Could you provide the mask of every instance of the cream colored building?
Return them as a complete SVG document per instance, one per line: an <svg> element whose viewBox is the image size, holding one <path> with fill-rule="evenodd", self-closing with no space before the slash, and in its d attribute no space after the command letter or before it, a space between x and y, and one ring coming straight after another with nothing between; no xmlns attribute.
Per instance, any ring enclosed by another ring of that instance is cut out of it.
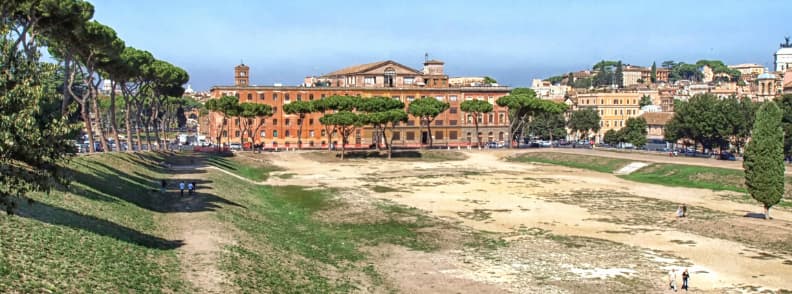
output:
<svg viewBox="0 0 792 294"><path fill-rule="evenodd" d="M757 76L765 72L765 67L759 64L738 64L736 65L732 65L728 66L729 68L734 69L738 71L744 76L748 76L750 75Z"/></svg>
<svg viewBox="0 0 792 294"><path fill-rule="evenodd" d="M792 43L790 43L790 37L785 38L786 43L780 44L780 48L774 55L775 59L774 63L776 72L785 72L787 69L792 68Z"/></svg>
<svg viewBox="0 0 792 294"><path fill-rule="evenodd" d="M633 93L597 93L581 94L576 97L577 101L577 109L591 108L599 112L601 119L601 128L599 132L595 134L595 141L600 142L605 132L609 130L619 130L624 127L628 118L636 117L641 114L639 102L642 94L635 92Z"/></svg>
<svg viewBox="0 0 792 294"><path fill-rule="evenodd" d="M639 68L624 68L623 71L623 86L626 87L632 85L640 84L639 81L642 77L642 70ZM644 81L642 82L646 82L648 81Z"/></svg>

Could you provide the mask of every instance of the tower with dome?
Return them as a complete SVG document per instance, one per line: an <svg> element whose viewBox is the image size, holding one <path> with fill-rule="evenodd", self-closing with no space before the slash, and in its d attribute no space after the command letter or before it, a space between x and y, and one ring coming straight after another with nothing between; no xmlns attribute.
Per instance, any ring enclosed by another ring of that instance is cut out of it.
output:
<svg viewBox="0 0 792 294"><path fill-rule="evenodd" d="M792 68L792 43L790 43L790 37L786 36L785 39L785 43L781 43L779 50L775 54L775 71L780 72L785 72L787 69Z"/></svg>

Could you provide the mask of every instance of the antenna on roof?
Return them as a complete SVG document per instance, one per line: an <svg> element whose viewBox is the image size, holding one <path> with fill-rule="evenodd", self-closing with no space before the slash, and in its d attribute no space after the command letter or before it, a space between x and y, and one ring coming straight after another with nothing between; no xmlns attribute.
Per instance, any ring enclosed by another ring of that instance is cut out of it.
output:
<svg viewBox="0 0 792 294"><path fill-rule="evenodd" d="M428 53L425 53L425 62L428 62L429 58L428 60L429 56Z"/></svg>

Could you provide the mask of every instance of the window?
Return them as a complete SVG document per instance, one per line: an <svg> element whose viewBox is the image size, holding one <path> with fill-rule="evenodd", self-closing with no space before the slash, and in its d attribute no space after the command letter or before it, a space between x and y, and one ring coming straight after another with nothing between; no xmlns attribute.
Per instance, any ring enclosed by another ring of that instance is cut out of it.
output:
<svg viewBox="0 0 792 294"><path fill-rule="evenodd" d="M473 123L473 116L470 114L468 114L467 117L467 122L468 124Z"/></svg>
<svg viewBox="0 0 792 294"><path fill-rule="evenodd" d="M278 99L278 95L277 93L273 93L272 95L273 101L277 101Z"/></svg>
<svg viewBox="0 0 792 294"><path fill-rule="evenodd" d="M324 130L320 130L322 131L320 132L322 137L326 136L326 130L322 129Z"/></svg>
<svg viewBox="0 0 792 294"><path fill-rule="evenodd" d="M397 131L393 132L392 136L392 140L400 140L401 138L401 133L400 131Z"/></svg>
<svg viewBox="0 0 792 294"><path fill-rule="evenodd" d="M240 137L240 131L236 130L238 131L235 131L235 137Z"/></svg>
<svg viewBox="0 0 792 294"><path fill-rule="evenodd" d="M290 95L291 94L287 93L284 95L284 101L288 102L289 100L290 102Z"/></svg>
<svg viewBox="0 0 792 294"><path fill-rule="evenodd" d="M222 131L222 137L227 137L227 131L223 130L225 131Z"/></svg>
<svg viewBox="0 0 792 294"><path fill-rule="evenodd" d="M488 123L494 123L494 114L492 113L491 112L488 116Z"/></svg>
<svg viewBox="0 0 792 294"><path fill-rule="evenodd" d="M275 130L273 132L273 138L277 138L278 136L278 132L279 131Z"/></svg>
<svg viewBox="0 0 792 294"><path fill-rule="evenodd" d="M261 131L260 133L260 137L262 138L266 137L266 131Z"/></svg>
<svg viewBox="0 0 792 294"><path fill-rule="evenodd" d="M309 125L313 125L314 123L314 119L310 118L312 119L309 119Z"/></svg>
<svg viewBox="0 0 792 294"><path fill-rule="evenodd" d="M485 116L481 115L478 115L477 120L479 124L482 124L483 122L483 117Z"/></svg>
<svg viewBox="0 0 792 294"><path fill-rule="evenodd" d="M444 139L443 134L443 132L441 131L436 131L435 134L435 138L433 139L442 140Z"/></svg>
<svg viewBox="0 0 792 294"><path fill-rule="evenodd" d="M290 126L290 119L285 119L284 124L285 122L285 126Z"/></svg>
<svg viewBox="0 0 792 294"><path fill-rule="evenodd" d="M309 137L315 137L315 132L314 130L310 130L309 133Z"/></svg>
<svg viewBox="0 0 792 294"><path fill-rule="evenodd" d="M444 101L444 96L436 96L436 98L435 96L436 100L440 101Z"/></svg>
<svg viewBox="0 0 792 294"><path fill-rule="evenodd" d="M273 114L274 113L278 111L278 108L276 107L272 107Z"/></svg>
<svg viewBox="0 0 792 294"><path fill-rule="evenodd" d="M240 94L239 93L235 93L234 95L238 100L240 98Z"/></svg>
<svg viewBox="0 0 792 294"><path fill-rule="evenodd" d="M414 84L415 78L413 77L404 77L404 84L406 85L410 85Z"/></svg>
<svg viewBox="0 0 792 294"><path fill-rule="evenodd" d="M285 130L285 137L290 137L290 130Z"/></svg>
<svg viewBox="0 0 792 294"><path fill-rule="evenodd" d="M407 101L410 102L414 101L414 96L407 96Z"/></svg>
<svg viewBox="0 0 792 294"><path fill-rule="evenodd" d="M247 100L252 100L252 96L253 97L251 93L248 93L247 96Z"/></svg>
<svg viewBox="0 0 792 294"><path fill-rule="evenodd" d="M392 96L392 99L396 100L400 100L401 97L399 96Z"/></svg>
<svg viewBox="0 0 792 294"><path fill-rule="evenodd" d="M415 133L410 131L409 131L407 132L406 133L406 140L414 140L415 138Z"/></svg>
<svg viewBox="0 0 792 294"><path fill-rule="evenodd" d="M320 99L324 99L326 96L326 94L321 94L320 97Z"/></svg>
<svg viewBox="0 0 792 294"><path fill-rule="evenodd" d="M454 126L458 125L457 124L457 120L450 120L449 123L449 125Z"/></svg>
<svg viewBox="0 0 792 294"><path fill-rule="evenodd" d="M499 123L505 123L506 121L505 117L505 113L504 112L500 112L499 114L499 118L498 119Z"/></svg>
<svg viewBox="0 0 792 294"><path fill-rule="evenodd" d="M452 114L456 114L457 112L457 108L455 107L451 107L450 106L449 111Z"/></svg>
<svg viewBox="0 0 792 294"><path fill-rule="evenodd" d="M436 126L443 126L443 121L441 120L436 120L435 123Z"/></svg>
<svg viewBox="0 0 792 294"><path fill-rule="evenodd" d="M408 120L407 123L408 126L414 126L414 121L412 120Z"/></svg>
<svg viewBox="0 0 792 294"><path fill-rule="evenodd" d="M309 101L315 100L314 99L314 94L309 94Z"/></svg>
<svg viewBox="0 0 792 294"><path fill-rule="evenodd" d="M273 125L277 125L278 122L277 119L273 119Z"/></svg>
<svg viewBox="0 0 792 294"><path fill-rule="evenodd" d="M453 102L457 101L458 97L455 95L451 95L453 96L449 96L449 100Z"/></svg>
<svg viewBox="0 0 792 294"><path fill-rule="evenodd" d="M372 85L376 83L376 77L375 77L368 76L364 78L364 84L368 85Z"/></svg>
<svg viewBox="0 0 792 294"><path fill-rule="evenodd" d="M239 126L240 124L240 120L241 119L237 118L235 120L235 126Z"/></svg>
<svg viewBox="0 0 792 294"><path fill-rule="evenodd" d="M449 131L449 139L452 140L457 140L458 138L457 131Z"/></svg>
<svg viewBox="0 0 792 294"><path fill-rule="evenodd" d="M346 79L347 84L352 85L356 84L355 83L355 77L352 76L348 76Z"/></svg>
<svg viewBox="0 0 792 294"><path fill-rule="evenodd" d="M301 94L297 94L296 99L297 97L297 101L302 101L302 95Z"/></svg>
<svg viewBox="0 0 792 294"><path fill-rule="evenodd" d="M259 99L262 100L266 99L265 98L265 94L264 93L260 93L259 95Z"/></svg>

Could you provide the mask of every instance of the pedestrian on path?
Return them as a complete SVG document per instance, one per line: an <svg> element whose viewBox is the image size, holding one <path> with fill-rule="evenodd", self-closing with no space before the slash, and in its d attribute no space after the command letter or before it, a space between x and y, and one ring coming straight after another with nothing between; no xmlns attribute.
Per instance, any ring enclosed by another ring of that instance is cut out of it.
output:
<svg viewBox="0 0 792 294"><path fill-rule="evenodd" d="M690 276L688 270L686 268L682 274L683 283L681 288L687 292L688 290L688 283Z"/></svg>
<svg viewBox="0 0 792 294"><path fill-rule="evenodd" d="M669 285L670 289L676 292L677 291L676 284L676 271L675 269L671 269L669 272Z"/></svg>
<svg viewBox="0 0 792 294"><path fill-rule="evenodd" d="M184 191L185 187L185 185L184 181L182 181L179 183L180 195L181 196L183 196Z"/></svg>
<svg viewBox="0 0 792 294"><path fill-rule="evenodd" d="M188 186L188 194L191 195L193 194L194 184L192 183L188 183L187 188Z"/></svg>
<svg viewBox="0 0 792 294"><path fill-rule="evenodd" d="M192 188L192 192L195 193L196 188L197 190L197 185L195 181L193 181L192 183L191 181Z"/></svg>
<svg viewBox="0 0 792 294"><path fill-rule="evenodd" d="M161 179L161 187L160 192L164 194L166 190L167 186L167 181L163 179L162 181Z"/></svg>

